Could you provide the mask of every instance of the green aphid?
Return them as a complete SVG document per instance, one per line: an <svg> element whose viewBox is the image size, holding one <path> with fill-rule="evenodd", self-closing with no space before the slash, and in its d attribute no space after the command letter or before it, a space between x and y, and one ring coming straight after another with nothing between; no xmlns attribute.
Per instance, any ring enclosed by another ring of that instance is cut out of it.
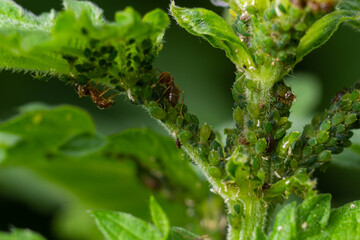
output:
<svg viewBox="0 0 360 240"><path fill-rule="evenodd" d="M197 151L201 158L202 157L207 158L208 152L209 152L206 147L202 144L198 144L197 149Z"/></svg>
<svg viewBox="0 0 360 240"><path fill-rule="evenodd" d="M208 166L207 170L209 175L214 178L221 178L221 174L222 175L220 170L217 167L213 166Z"/></svg>
<svg viewBox="0 0 360 240"><path fill-rule="evenodd" d="M180 131L177 134L177 136L182 144L186 144L193 136L193 134L191 132L184 130Z"/></svg>
<svg viewBox="0 0 360 240"><path fill-rule="evenodd" d="M323 121L320 126L320 130L324 131L328 131L330 129L331 125L331 121L327 119Z"/></svg>
<svg viewBox="0 0 360 240"><path fill-rule="evenodd" d="M250 79L245 79L244 82L245 87L249 89L251 91L255 91L257 90L257 86L256 82Z"/></svg>
<svg viewBox="0 0 360 240"><path fill-rule="evenodd" d="M321 162L326 162L331 160L332 156L331 151L327 150L322 151L321 153L319 153L318 157L318 161Z"/></svg>
<svg viewBox="0 0 360 240"><path fill-rule="evenodd" d="M251 131L248 131L246 135L247 141L251 143L251 144L255 144L257 141L257 137L255 133Z"/></svg>
<svg viewBox="0 0 360 240"><path fill-rule="evenodd" d="M359 97L359 91L358 90L354 90L351 94L351 99L352 101L356 101Z"/></svg>
<svg viewBox="0 0 360 240"><path fill-rule="evenodd" d="M352 110L356 112L360 112L360 102L355 102L352 108Z"/></svg>
<svg viewBox="0 0 360 240"><path fill-rule="evenodd" d="M94 68L93 64L88 62L86 62L82 64L76 64L75 67L76 70L81 73L88 72Z"/></svg>
<svg viewBox="0 0 360 240"><path fill-rule="evenodd" d="M267 9L264 13L264 19L268 21L269 21L277 16L276 12L274 8L269 8L271 9Z"/></svg>
<svg viewBox="0 0 360 240"><path fill-rule="evenodd" d="M313 152L313 151L312 147L308 146L306 146L303 151L303 156L306 157L310 156Z"/></svg>
<svg viewBox="0 0 360 240"><path fill-rule="evenodd" d="M252 102L248 104L247 107L248 113L254 118L258 118L258 117L260 114L260 109L258 104L254 102Z"/></svg>
<svg viewBox="0 0 360 240"><path fill-rule="evenodd" d="M272 126L271 122L266 122L264 125L264 129L267 135L268 134L271 132L273 126Z"/></svg>
<svg viewBox="0 0 360 240"><path fill-rule="evenodd" d="M288 122L288 118L286 117L281 117L277 123L278 126L281 126L287 123Z"/></svg>
<svg viewBox="0 0 360 240"><path fill-rule="evenodd" d="M305 159L305 162L304 160L303 165L307 165L308 166L313 164L317 161L318 157L317 155L313 155Z"/></svg>
<svg viewBox="0 0 360 240"><path fill-rule="evenodd" d="M286 132L285 129L281 128L277 130L274 135L274 139L277 140L278 140L284 136Z"/></svg>
<svg viewBox="0 0 360 240"><path fill-rule="evenodd" d="M176 124L178 128L182 128L184 120L181 116L178 116L176 122Z"/></svg>
<svg viewBox="0 0 360 240"><path fill-rule="evenodd" d="M152 88L149 86L145 86L143 89L143 97L148 100L150 100L152 97L153 91L152 93Z"/></svg>
<svg viewBox="0 0 360 240"><path fill-rule="evenodd" d="M341 100L339 103L340 106L343 111L349 111L351 108L353 104L351 100L349 99L343 99L345 100Z"/></svg>
<svg viewBox="0 0 360 240"><path fill-rule="evenodd" d="M332 151L330 152L334 154L338 154L342 152L343 152L344 148L341 146L336 145L332 146L329 150Z"/></svg>
<svg viewBox="0 0 360 240"><path fill-rule="evenodd" d="M256 172L260 169L260 163L259 159L255 156L254 155L251 159L251 166L253 171Z"/></svg>
<svg viewBox="0 0 360 240"><path fill-rule="evenodd" d="M139 98L137 97L143 96L143 89L139 86L135 86L131 88L131 93L134 97Z"/></svg>
<svg viewBox="0 0 360 240"><path fill-rule="evenodd" d="M260 139L256 142L255 149L258 154L262 154L266 149L267 147L267 143L265 138L261 138L263 139Z"/></svg>
<svg viewBox="0 0 360 240"><path fill-rule="evenodd" d="M177 118L178 114L178 113L175 108L170 108L168 111L166 118L167 121L171 123L176 123Z"/></svg>
<svg viewBox="0 0 360 240"><path fill-rule="evenodd" d="M277 6L280 11L285 14L287 11L283 4L281 4L281 3Z"/></svg>
<svg viewBox="0 0 360 240"><path fill-rule="evenodd" d="M328 141L326 142L325 147L331 147L337 144L337 139L333 137L330 137Z"/></svg>
<svg viewBox="0 0 360 240"><path fill-rule="evenodd" d="M200 138L202 142L207 142L210 136L212 131L210 126L206 123L200 128Z"/></svg>
<svg viewBox="0 0 360 240"><path fill-rule="evenodd" d="M281 28L284 32L288 32L291 28L291 26L292 26L290 21L287 19L281 19L280 26L281 24Z"/></svg>
<svg viewBox="0 0 360 240"><path fill-rule="evenodd" d="M238 73L236 77L237 80L235 82L233 86L233 87L237 93L238 94L243 94L245 91L243 85L242 76L243 78L243 73Z"/></svg>
<svg viewBox="0 0 360 240"><path fill-rule="evenodd" d="M259 11L256 7L252 5L247 5L249 6L246 6L245 10L250 14L254 15L258 13Z"/></svg>
<svg viewBox="0 0 360 240"><path fill-rule="evenodd" d="M277 53L277 57L280 61L285 62L288 60L288 54L284 51L280 51Z"/></svg>
<svg viewBox="0 0 360 240"><path fill-rule="evenodd" d="M343 112L339 112L335 114L332 119L332 123L333 125L337 125L343 122L345 118L345 113Z"/></svg>
<svg viewBox="0 0 360 240"><path fill-rule="evenodd" d="M344 142L343 140L343 147L345 147L346 148L351 146L352 144L353 143L349 140L345 140Z"/></svg>
<svg viewBox="0 0 360 240"><path fill-rule="evenodd" d="M165 110L160 107L156 102L151 102L149 105L149 110L151 115L155 118L161 120L165 119L166 115L166 114Z"/></svg>
<svg viewBox="0 0 360 240"><path fill-rule="evenodd" d="M250 37L250 34L248 33L248 29L245 23L240 20L237 19L235 22L235 28L236 32L246 37Z"/></svg>
<svg viewBox="0 0 360 240"><path fill-rule="evenodd" d="M300 18L300 17L302 14L302 10L296 7L292 6L289 11L289 14L291 18L295 20L296 19Z"/></svg>
<svg viewBox="0 0 360 240"><path fill-rule="evenodd" d="M281 48L285 47L287 43L288 44L289 43L291 39L291 35L289 33L285 33L281 35L280 39L277 43L278 47Z"/></svg>
<svg viewBox="0 0 360 240"><path fill-rule="evenodd" d="M295 24L294 29L297 31L302 32L306 31L307 27L307 25L303 22L297 22L299 23Z"/></svg>
<svg viewBox="0 0 360 240"><path fill-rule="evenodd" d="M257 65L263 65L265 61L265 58L263 54L261 53L257 53L259 54L255 54L255 61Z"/></svg>
<svg viewBox="0 0 360 240"><path fill-rule="evenodd" d="M357 120L357 115L353 113L349 114L348 114L345 119L344 121L345 125L350 125L356 122Z"/></svg>
<svg viewBox="0 0 360 240"><path fill-rule="evenodd" d="M278 31L280 27L280 24L277 22L273 22L275 23L272 23L271 29L275 31Z"/></svg>
<svg viewBox="0 0 360 240"><path fill-rule="evenodd" d="M318 154L319 153L325 149L324 145L322 144L320 144L316 146L313 148L314 153Z"/></svg>
<svg viewBox="0 0 360 240"><path fill-rule="evenodd" d="M308 142L310 146L316 146L318 143L316 139L316 138L313 137L309 139Z"/></svg>
<svg viewBox="0 0 360 240"><path fill-rule="evenodd" d="M329 138L329 132L325 131L320 131L317 135L316 140L319 141L317 142L321 144L326 142Z"/></svg>
<svg viewBox="0 0 360 240"><path fill-rule="evenodd" d="M220 158L218 152L214 150L211 150L209 153L208 159L210 163L211 164L215 166L218 166L220 162Z"/></svg>
<svg viewBox="0 0 360 240"><path fill-rule="evenodd" d="M259 26L259 28L262 34L266 35L270 35L271 23L272 22L264 22L266 23L261 23Z"/></svg>
<svg viewBox="0 0 360 240"><path fill-rule="evenodd" d="M218 150L216 149L221 148L221 145L218 141L214 140L213 140L210 145L210 149L213 150Z"/></svg>
<svg viewBox="0 0 360 240"><path fill-rule="evenodd" d="M235 204L233 207L234 211L236 214L240 214L244 213L244 205L241 201L239 204Z"/></svg>
<svg viewBox="0 0 360 240"><path fill-rule="evenodd" d="M85 48L85 49L83 53L85 57L90 58L92 54L91 50L89 48Z"/></svg>
<svg viewBox="0 0 360 240"><path fill-rule="evenodd" d="M265 47L270 48L272 48L274 46L274 42L272 38L270 37L264 37L262 41L262 43Z"/></svg>
<svg viewBox="0 0 360 240"><path fill-rule="evenodd" d="M234 110L233 114L233 117L236 123L240 125L242 125L244 121L244 114L241 108L239 107L238 107Z"/></svg>
<svg viewBox="0 0 360 240"><path fill-rule="evenodd" d="M144 50L148 50L152 48L153 44L152 46L152 42L151 39L148 38L148 39L143 40L141 44L141 46Z"/></svg>
<svg viewBox="0 0 360 240"><path fill-rule="evenodd" d="M278 110L272 110L270 113L270 115L271 119L275 121L277 123L280 119L280 114Z"/></svg>
<svg viewBox="0 0 360 240"><path fill-rule="evenodd" d="M336 126L336 131L334 132L339 133L340 133L344 132L346 128L344 124L338 124L340 125Z"/></svg>

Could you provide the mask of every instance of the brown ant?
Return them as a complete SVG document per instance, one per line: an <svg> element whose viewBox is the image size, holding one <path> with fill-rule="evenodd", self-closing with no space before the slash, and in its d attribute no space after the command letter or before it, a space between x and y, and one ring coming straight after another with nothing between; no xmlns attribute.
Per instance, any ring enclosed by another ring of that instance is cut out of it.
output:
<svg viewBox="0 0 360 240"><path fill-rule="evenodd" d="M172 107L175 107L177 104L180 97L180 94L183 93L182 101L181 105L180 114L182 118L184 118L182 114L183 105L184 101L185 94L184 91L180 91L178 85L175 85L174 80L174 79L169 72L161 72L158 81L166 86L166 90L164 91L163 95L165 95L169 102ZM160 100L159 98L158 102Z"/></svg>
<svg viewBox="0 0 360 240"><path fill-rule="evenodd" d="M179 139L180 138L176 138L176 147L179 149L181 149L182 145Z"/></svg>
<svg viewBox="0 0 360 240"><path fill-rule="evenodd" d="M78 94L80 98L84 97L85 96L89 96L99 109L105 109L115 104L115 101L111 98L115 98L114 97L119 94L115 94L107 98L104 96L111 88L101 91L99 90L95 87L90 86L90 84L83 85L76 83L75 82L74 87Z"/></svg>

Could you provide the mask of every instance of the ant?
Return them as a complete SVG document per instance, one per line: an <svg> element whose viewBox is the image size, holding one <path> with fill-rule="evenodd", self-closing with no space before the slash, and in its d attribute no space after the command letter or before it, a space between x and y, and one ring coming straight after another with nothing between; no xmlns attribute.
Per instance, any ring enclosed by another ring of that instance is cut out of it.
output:
<svg viewBox="0 0 360 240"><path fill-rule="evenodd" d="M185 94L184 91L180 91L178 85L175 85L174 80L174 79L169 72L161 72L159 69L160 73L160 76L158 80L158 81L166 86L166 89L163 94L164 96L166 93L166 98L167 98L169 102L172 107L175 107L178 102L181 93L183 93L182 101L181 105L180 114L182 118L184 118L182 114L182 112L184 101ZM158 102L160 100L159 98Z"/></svg>
<svg viewBox="0 0 360 240"><path fill-rule="evenodd" d="M81 85L75 82L74 86L80 98L81 98L85 96L90 96L92 100L97 106L100 109L105 109L115 104L115 102L112 98L119 94L116 94L113 95L108 98L104 97L104 95L112 88L106 89L108 90L99 91L96 87L92 87L88 84L84 85Z"/></svg>

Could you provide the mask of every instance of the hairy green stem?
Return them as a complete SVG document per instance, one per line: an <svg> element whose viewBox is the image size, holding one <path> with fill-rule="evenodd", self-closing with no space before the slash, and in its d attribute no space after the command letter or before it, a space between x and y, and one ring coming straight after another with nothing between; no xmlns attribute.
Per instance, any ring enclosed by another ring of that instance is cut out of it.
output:
<svg viewBox="0 0 360 240"><path fill-rule="evenodd" d="M256 238L256 234L257 228L264 229L267 222L268 213L269 209L269 205L264 201L258 198L254 197L250 197L243 200L244 208L244 212L239 214L233 214L229 215L229 219L231 219L229 222L228 235L227 240L251 240ZM235 209L239 202L235 202L230 204L229 204L231 209Z"/></svg>

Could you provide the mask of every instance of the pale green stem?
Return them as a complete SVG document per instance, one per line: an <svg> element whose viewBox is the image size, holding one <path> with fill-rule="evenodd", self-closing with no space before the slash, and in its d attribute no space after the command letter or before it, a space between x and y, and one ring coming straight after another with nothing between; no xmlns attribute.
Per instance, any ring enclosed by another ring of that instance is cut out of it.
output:
<svg viewBox="0 0 360 240"><path fill-rule="evenodd" d="M270 207L267 203L260 199L254 197L252 198L248 198L244 200L245 205L244 214L238 214L239 218L239 226L233 226L229 224L227 240L254 240L256 236L256 232L257 228L264 229L267 222L268 212ZM230 204L230 208L232 209L236 203L235 201L234 203Z"/></svg>

